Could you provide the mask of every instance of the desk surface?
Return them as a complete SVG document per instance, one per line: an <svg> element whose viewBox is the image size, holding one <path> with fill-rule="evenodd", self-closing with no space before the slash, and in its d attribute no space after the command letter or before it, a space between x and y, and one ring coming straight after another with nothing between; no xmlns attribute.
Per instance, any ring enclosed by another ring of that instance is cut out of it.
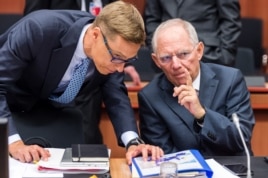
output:
<svg viewBox="0 0 268 178"><path fill-rule="evenodd" d="M123 159L118 158L120 159L111 159L111 172L112 178L116 177L117 178L129 178L131 177L131 173L129 168L127 164L126 163L125 159L121 158ZM267 164L264 160L264 157L251 157L251 168L254 172L254 174L253 178L263 178L267 177L268 173L268 162ZM221 164L240 163L247 165L247 160L245 156L224 156L220 156L216 157L213 157L213 160L214 159Z"/></svg>
<svg viewBox="0 0 268 178"><path fill-rule="evenodd" d="M110 159L110 169L111 177L114 178L130 178L132 177L130 169L126 162L127 161L123 158L114 158ZM253 178L262 178L267 177L268 173L268 163L264 162L264 157L251 157L251 168L254 172L254 174ZM247 165L247 161L245 156L230 156L226 157L213 157L217 162L221 164L236 163L241 163L245 165ZM10 167L10 171L14 170L14 168ZM16 167L16 171L22 171ZM12 177L10 178L16 178L13 176L9 175ZM208 159L212 157L206 157ZM85 176L81 176L81 178L83 177ZM9 165L12 166L12 164ZM26 164L21 164L24 165ZM21 172L20 175L21 177Z"/></svg>

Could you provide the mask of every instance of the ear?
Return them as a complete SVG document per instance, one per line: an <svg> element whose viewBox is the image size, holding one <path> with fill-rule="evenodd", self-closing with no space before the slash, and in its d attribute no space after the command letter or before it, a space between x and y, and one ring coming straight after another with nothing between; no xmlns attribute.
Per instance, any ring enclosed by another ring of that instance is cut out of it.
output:
<svg viewBox="0 0 268 178"><path fill-rule="evenodd" d="M161 66L157 57L155 53L152 53L151 56L153 60L157 67L161 69Z"/></svg>
<svg viewBox="0 0 268 178"><path fill-rule="evenodd" d="M199 42L197 45L197 50L196 48L197 51L198 59L201 60L203 55L204 50L204 46L203 42Z"/></svg>
<svg viewBox="0 0 268 178"><path fill-rule="evenodd" d="M101 37L101 35L102 37L101 32L99 27L93 27L91 33L93 39L95 40Z"/></svg>

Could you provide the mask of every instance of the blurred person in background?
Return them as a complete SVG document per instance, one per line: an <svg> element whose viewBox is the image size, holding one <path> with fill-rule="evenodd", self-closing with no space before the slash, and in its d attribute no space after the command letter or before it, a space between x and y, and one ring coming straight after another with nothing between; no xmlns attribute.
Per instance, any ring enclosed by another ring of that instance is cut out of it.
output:
<svg viewBox="0 0 268 178"><path fill-rule="evenodd" d="M179 18L186 20L194 26L198 34L199 39L205 45L204 52L202 59L203 62L210 62L234 67L237 48L237 41L241 31L240 7L239 0L176 0L170 0L166 1L162 0L147 0L145 7L144 17L146 28L147 38L146 42L149 47L151 47L151 42L153 34L159 24L169 19Z"/></svg>

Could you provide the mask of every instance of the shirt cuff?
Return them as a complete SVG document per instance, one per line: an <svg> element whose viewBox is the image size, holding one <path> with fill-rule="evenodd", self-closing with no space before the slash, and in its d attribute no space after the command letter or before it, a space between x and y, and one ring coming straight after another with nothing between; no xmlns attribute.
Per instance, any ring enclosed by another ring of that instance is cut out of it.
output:
<svg viewBox="0 0 268 178"><path fill-rule="evenodd" d="M133 131L126 131L128 132L124 132L121 136L121 139L125 146L127 145L129 141L135 138L139 137L137 133Z"/></svg>
<svg viewBox="0 0 268 178"><path fill-rule="evenodd" d="M8 137L8 144L10 144L19 140L21 140L21 136L20 138L19 134L15 134Z"/></svg>

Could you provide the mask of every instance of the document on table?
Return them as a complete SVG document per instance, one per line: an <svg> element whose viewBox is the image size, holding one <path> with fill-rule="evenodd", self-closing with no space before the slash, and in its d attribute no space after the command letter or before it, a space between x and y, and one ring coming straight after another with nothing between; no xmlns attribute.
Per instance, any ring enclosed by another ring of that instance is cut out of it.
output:
<svg viewBox="0 0 268 178"><path fill-rule="evenodd" d="M64 177L63 173L58 173L60 172L54 173L43 173L38 171L38 166L37 164L27 163L23 163L10 157L9 160L9 178L62 178ZM64 149L57 149L49 148L51 154L55 155L54 152L60 153L59 154L58 156L63 155ZM61 153L62 151L62 155Z"/></svg>
<svg viewBox="0 0 268 178"><path fill-rule="evenodd" d="M12 158L9 158L9 178L51 178L63 178L63 173L56 173L48 174L40 173L37 168L38 166L37 164L27 163L22 163L19 161Z"/></svg>
<svg viewBox="0 0 268 178"><path fill-rule="evenodd" d="M232 178L239 178L239 177L233 174L223 167L223 166L213 159L207 159L206 161L208 165L209 165L213 172L213 174L212 178L221 178L225 177ZM135 170L135 166L132 166L132 178L136 178L140 177L137 175L139 175L136 169Z"/></svg>
<svg viewBox="0 0 268 178"><path fill-rule="evenodd" d="M212 178L224 178L222 177L228 178L226 177L231 178L239 178L239 177L233 174L229 171L223 167L223 166L213 159L207 159L206 161L209 166L210 166L213 171L213 175Z"/></svg>

